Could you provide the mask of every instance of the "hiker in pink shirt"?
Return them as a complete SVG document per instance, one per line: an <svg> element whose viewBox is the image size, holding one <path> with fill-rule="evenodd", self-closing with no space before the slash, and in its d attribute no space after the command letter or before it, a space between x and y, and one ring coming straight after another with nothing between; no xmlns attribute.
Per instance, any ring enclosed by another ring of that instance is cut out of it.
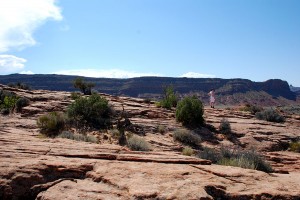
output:
<svg viewBox="0 0 300 200"><path fill-rule="evenodd" d="M209 93L208 93L210 97L210 104L211 108L214 108L215 100L215 90L213 89L211 89Z"/></svg>

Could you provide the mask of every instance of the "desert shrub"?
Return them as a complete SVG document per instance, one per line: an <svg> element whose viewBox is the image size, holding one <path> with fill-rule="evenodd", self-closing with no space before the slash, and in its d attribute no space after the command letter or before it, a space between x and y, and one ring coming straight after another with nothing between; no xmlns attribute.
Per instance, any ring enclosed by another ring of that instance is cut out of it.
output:
<svg viewBox="0 0 300 200"><path fill-rule="evenodd" d="M165 133L167 129L166 126L162 125L158 125L157 129L160 134L161 132L161 134Z"/></svg>
<svg viewBox="0 0 300 200"><path fill-rule="evenodd" d="M281 123L285 121L285 118L276 112L276 111L272 109L268 109L260 112L257 112L255 116L258 119L263 120L271 122L276 122Z"/></svg>
<svg viewBox="0 0 300 200"><path fill-rule="evenodd" d="M0 103L3 103L4 102L4 98L7 96L16 96L16 94L15 93L4 90L0 90Z"/></svg>
<svg viewBox="0 0 300 200"><path fill-rule="evenodd" d="M183 123L183 125L188 126L199 126L203 125L204 121L203 116L203 106L201 101L195 96L191 97L186 97L178 103L176 111L176 120Z"/></svg>
<svg viewBox="0 0 300 200"><path fill-rule="evenodd" d="M6 96L4 99L3 104L4 108L13 109L16 103L18 98L15 96Z"/></svg>
<svg viewBox="0 0 300 200"><path fill-rule="evenodd" d="M0 90L0 107L1 113L5 115L10 113L14 109L16 102L18 99L17 95L15 93L3 90Z"/></svg>
<svg viewBox="0 0 300 200"><path fill-rule="evenodd" d="M194 150L192 148L188 147L184 147L182 151L182 154L188 156L190 156L194 154Z"/></svg>
<svg viewBox="0 0 300 200"><path fill-rule="evenodd" d="M117 129L111 129L110 132L112 137L116 139L118 139L120 136L121 135L119 130Z"/></svg>
<svg viewBox="0 0 300 200"><path fill-rule="evenodd" d="M92 95L88 97L84 97L84 96L77 99L68 107L67 112L68 116L72 122L79 126L86 125L96 128L102 128L106 127L110 125L110 116L111 110L106 99L97 94L92 94Z"/></svg>
<svg viewBox="0 0 300 200"><path fill-rule="evenodd" d="M65 122L66 120L64 114L59 112L52 112L41 116L38 118L37 123L38 127L41 129L41 133L45 134L47 136L55 136L59 134L59 132L63 130L65 126Z"/></svg>
<svg viewBox="0 0 300 200"><path fill-rule="evenodd" d="M223 158L217 163L220 165L233 166L249 169L255 169L255 167L254 163L250 160L247 159L243 157L239 157L235 158Z"/></svg>
<svg viewBox="0 0 300 200"><path fill-rule="evenodd" d="M95 83L87 82L82 79L84 78L76 78L73 82L73 86L78 89L80 89L81 92L85 95L90 95L92 94L92 90L91 90L95 85Z"/></svg>
<svg viewBox="0 0 300 200"><path fill-rule="evenodd" d="M150 151L151 149L150 144L142 138L138 136L134 135L132 136L127 140L127 144L130 149L136 151Z"/></svg>
<svg viewBox="0 0 300 200"><path fill-rule="evenodd" d="M25 98L26 97L22 97L18 99L15 104L16 106L16 111L19 112L23 109L21 108L28 106L30 102L29 99Z"/></svg>
<svg viewBox="0 0 300 200"><path fill-rule="evenodd" d="M3 115L7 115L14 110L16 102L17 102L18 97L16 96L5 96L3 102L0 102L0 106L1 112Z"/></svg>
<svg viewBox="0 0 300 200"><path fill-rule="evenodd" d="M249 112L254 115L258 112L260 112L264 109L263 108L255 105L248 104L247 103L244 107L240 108L240 112L241 111Z"/></svg>
<svg viewBox="0 0 300 200"><path fill-rule="evenodd" d="M203 147L203 150L199 152L197 156L203 159L209 160L213 162L213 163L217 163L221 158L221 154L216 150L211 148L205 147Z"/></svg>
<svg viewBox="0 0 300 200"><path fill-rule="evenodd" d="M292 142L289 144L289 148L291 152L292 151L300 153L300 142L299 141L297 142Z"/></svg>
<svg viewBox="0 0 300 200"><path fill-rule="evenodd" d="M168 86L164 88L164 94L163 98L160 102L160 106L167 109L171 109L172 107L176 107L178 100L178 98L175 93L174 90L173 86Z"/></svg>
<svg viewBox="0 0 300 200"><path fill-rule="evenodd" d="M94 143L98 143L98 139L96 137L89 135L79 134L75 134L69 131L64 131L61 133L56 137L63 138L79 141L89 142Z"/></svg>
<svg viewBox="0 0 300 200"><path fill-rule="evenodd" d="M81 97L81 94L78 92L71 92L71 99L75 100Z"/></svg>
<svg viewBox="0 0 300 200"><path fill-rule="evenodd" d="M245 168L258 170L263 171L268 173L273 171L272 167L263 159L263 157L253 150L246 150L244 151L237 149L221 148L220 151L208 148L204 148L203 151L198 154L198 157L205 159L211 160L214 163L222 165L235 166Z"/></svg>
<svg viewBox="0 0 300 200"><path fill-rule="evenodd" d="M263 159L263 157L253 150L245 150L243 151L238 149L236 150L230 150L225 148L225 150L223 147L223 151L221 148L222 159L218 162L218 164L225 165L235 166L244 168L253 169L266 172L271 172L273 171L271 166Z"/></svg>
<svg viewBox="0 0 300 200"><path fill-rule="evenodd" d="M223 134L230 134L231 132L231 127L230 123L227 119L223 118L220 123L219 127L219 131Z"/></svg>
<svg viewBox="0 0 300 200"><path fill-rule="evenodd" d="M186 145L195 146L195 147L200 145L199 144L201 141L201 137L198 135L188 130L184 129L178 129L173 133L173 137L175 141L178 141Z"/></svg>

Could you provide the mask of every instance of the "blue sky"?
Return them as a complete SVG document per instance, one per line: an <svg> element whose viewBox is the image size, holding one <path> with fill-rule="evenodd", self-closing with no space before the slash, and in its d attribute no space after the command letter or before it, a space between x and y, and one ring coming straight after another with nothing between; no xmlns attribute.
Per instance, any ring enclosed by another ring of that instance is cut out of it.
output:
<svg viewBox="0 0 300 200"><path fill-rule="evenodd" d="M287 81L295 86L300 86L300 0L294 0L123 0L25 0L0 0L0 74L20 73L49 74L47 73L72 74L99 77L119 77L123 78L139 76L197 77L244 78L256 81L263 81L275 78L279 78Z"/></svg>

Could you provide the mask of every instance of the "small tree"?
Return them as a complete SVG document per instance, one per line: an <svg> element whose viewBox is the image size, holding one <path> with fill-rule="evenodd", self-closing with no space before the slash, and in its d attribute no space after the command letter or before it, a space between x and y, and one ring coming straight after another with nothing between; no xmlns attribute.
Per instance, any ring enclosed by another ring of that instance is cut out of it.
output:
<svg viewBox="0 0 300 200"><path fill-rule="evenodd" d="M201 101L195 96L191 97L186 97L178 103L176 111L176 117L177 121L181 122L186 126L198 126L203 125L204 121L203 116L203 106Z"/></svg>
<svg viewBox="0 0 300 200"><path fill-rule="evenodd" d="M178 99L174 91L174 89L172 85L165 87L163 91L164 92L163 96L164 95L163 99L161 100L160 105L164 108L171 109L172 107L176 107L177 105Z"/></svg>
<svg viewBox="0 0 300 200"><path fill-rule="evenodd" d="M85 95L91 95L91 90L95 85L95 83L87 82L84 81L83 78L77 77L79 78L76 78L73 82L73 86L78 89L80 89L81 92Z"/></svg>

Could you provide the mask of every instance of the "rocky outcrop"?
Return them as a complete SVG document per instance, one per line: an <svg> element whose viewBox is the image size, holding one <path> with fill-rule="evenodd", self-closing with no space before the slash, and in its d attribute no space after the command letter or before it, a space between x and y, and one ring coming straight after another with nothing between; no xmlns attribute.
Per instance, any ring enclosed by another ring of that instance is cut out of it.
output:
<svg viewBox="0 0 300 200"><path fill-rule="evenodd" d="M0 116L0 199L39 199L43 200L64 199L227 199L300 199L300 161L299 153L286 151L288 142L299 138L300 116L290 116L284 124L259 121L250 114L232 109L215 109L205 108L205 118L208 126L195 130L202 138L202 145L215 148L223 146L233 146L237 148L248 149L254 148L264 154L276 172L270 174L254 170L212 164L210 161L182 155L181 151L184 146L173 140L172 133L177 128L182 128L181 124L176 122L174 116L174 110L167 110L157 107L151 102L136 98L120 97L102 94L107 98L117 113L124 109L132 124L136 127L141 128L142 132L135 132L151 143L152 151L148 152L131 151L126 147L119 146L110 136L109 131L95 131L91 133L99 139L99 144L88 143L58 138L45 138L40 134L36 124L36 119L42 114L52 111L63 111L71 101L70 93L39 90L29 92L14 88L14 92L21 96L25 96L31 100L30 105L24 108L21 113L14 113L7 116ZM233 132L231 137L221 134L217 131L220 121L224 118L229 119ZM2 85L0 88L11 89Z"/></svg>

